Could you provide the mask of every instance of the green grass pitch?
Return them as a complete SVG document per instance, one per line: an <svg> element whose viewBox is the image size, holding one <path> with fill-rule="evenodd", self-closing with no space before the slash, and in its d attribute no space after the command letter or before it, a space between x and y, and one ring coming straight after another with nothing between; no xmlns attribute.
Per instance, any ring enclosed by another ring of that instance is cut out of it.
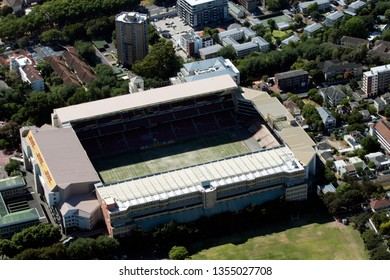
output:
<svg viewBox="0 0 390 280"><path fill-rule="evenodd" d="M131 151L112 156L107 156L103 158L93 160L94 166L105 183L111 183L137 177L166 171L207 162L250 152L249 148L243 143L244 137L250 137L242 132L234 131L221 131L210 135L206 135L184 141L181 142L140 151Z"/></svg>

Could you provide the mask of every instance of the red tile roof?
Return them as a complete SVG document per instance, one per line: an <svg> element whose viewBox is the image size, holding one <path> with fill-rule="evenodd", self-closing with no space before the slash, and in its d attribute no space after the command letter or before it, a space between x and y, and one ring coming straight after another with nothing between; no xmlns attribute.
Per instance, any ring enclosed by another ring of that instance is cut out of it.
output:
<svg viewBox="0 0 390 280"><path fill-rule="evenodd" d="M383 209L390 208L390 200L386 199L382 199L378 200L372 199L370 202L370 204L371 208L375 210L379 210Z"/></svg>
<svg viewBox="0 0 390 280"><path fill-rule="evenodd" d="M65 63L59 58L55 56L50 56L43 59L48 62L53 69L60 77L63 81L65 85L69 85L72 84L78 87L80 86L80 84L77 79L69 70Z"/></svg>
<svg viewBox="0 0 390 280"><path fill-rule="evenodd" d="M373 128L389 143L390 143L390 123L386 121L382 120L373 125Z"/></svg>
<svg viewBox="0 0 390 280"><path fill-rule="evenodd" d="M94 80L94 76L91 71L88 65L78 57L77 52L73 47L69 47L62 55L67 65L74 70L79 79L85 84L87 84L93 81Z"/></svg>
<svg viewBox="0 0 390 280"><path fill-rule="evenodd" d="M34 66L30 65L26 65L22 70L25 72L27 77L30 82L35 82L33 81L41 80L43 79L39 73L39 72Z"/></svg>

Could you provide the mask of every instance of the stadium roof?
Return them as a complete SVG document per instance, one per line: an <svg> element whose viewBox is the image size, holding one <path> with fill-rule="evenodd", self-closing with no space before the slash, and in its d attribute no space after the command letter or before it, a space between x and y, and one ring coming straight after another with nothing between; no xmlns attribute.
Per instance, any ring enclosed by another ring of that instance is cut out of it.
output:
<svg viewBox="0 0 390 280"><path fill-rule="evenodd" d="M127 209L128 207L153 201L158 201L168 199L171 197L179 197L184 194L205 192L205 188L201 186L203 182L209 182L212 188L218 188L234 182L246 181L273 174L294 172L303 169L289 148L284 146L273 149L265 150L224 159L162 173L147 176L109 185L97 187L100 198L110 201L115 201L120 211Z"/></svg>
<svg viewBox="0 0 390 280"><path fill-rule="evenodd" d="M59 121L63 124L74 121L92 118L99 116L107 115L118 112L133 109L145 107L162 103L170 102L185 98L205 95L216 92L237 88L237 85L233 79L228 75L224 75L186 83L178 84L160 88L152 89L147 91L108 98L76 105L54 109L53 118L57 116Z"/></svg>
<svg viewBox="0 0 390 280"><path fill-rule="evenodd" d="M10 189L21 187L25 186L26 184L22 176L16 176L14 177L8 178L0 180L0 192L3 191Z"/></svg>
<svg viewBox="0 0 390 280"><path fill-rule="evenodd" d="M266 121L269 115L276 117L279 116L284 116L287 118L286 125L281 129L275 131L283 141L292 151L297 159L304 165L308 165L315 155L315 151L314 149L315 143L300 126L290 125L295 123L294 118L288 111L279 101L276 97L270 97L267 93L252 89L244 88L244 93L243 95L246 99L251 100L254 106Z"/></svg>
<svg viewBox="0 0 390 280"><path fill-rule="evenodd" d="M100 181L99 177L82 146L73 129L74 128L58 128L47 125L45 125L40 128L31 128L30 130L43 158L56 184L61 188L65 188L73 183L82 183L89 182L94 183Z"/></svg>

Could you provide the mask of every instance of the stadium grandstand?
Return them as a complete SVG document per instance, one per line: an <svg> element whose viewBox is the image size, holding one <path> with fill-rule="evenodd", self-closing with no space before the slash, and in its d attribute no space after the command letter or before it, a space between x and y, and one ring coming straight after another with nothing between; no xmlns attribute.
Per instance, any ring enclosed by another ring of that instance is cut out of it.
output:
<svg viewBox="0 0 390 280"><path fill-rule="evenodd" d="M288 200L306 200L310 177L315 171L315 159L314 144L303 130L292 122L293 118L277 99L269 97L266 93L240 88L229 75L219 76L81 104L55 109L52 115L52 129L46 128L42 131L51 130L70 134L79 159L84 161L84 167L77 163L76 174L86 168L91 175L85 182L94 183L96 196L109 234L113 236L125 236L137 225L147 232L162 223L172 220L179 222L189 222L199 218L227 211L237 211L252 203L257 204L282 197ZM54 193L59 190L63 191L69 186L58 187L57 176L64 179L55 165L52 169L43 149L41 155L48 164L35 165L34 170L41 185L45 185L45 181L52 180L48 188L42 188L43 192ZM31 128L28 133L22 131L23 149L32 161L37 159L37 153L31 153L29 135L33 134L34 138L44 137ZM90 187L78 193L75 187L66 198L57 197L63 213L72 204L64 202L90 194ZM67 144L58 143L57 163L61 163L64 156L67 165ZM56 140L50 139L53 149L48 150L49 157L54 157ZM67 174L73 178L74 184L83 178ZM49 172L50 178L43 175L42 168ZM31 163L26 162L27 168L31 170Z"/></svg>

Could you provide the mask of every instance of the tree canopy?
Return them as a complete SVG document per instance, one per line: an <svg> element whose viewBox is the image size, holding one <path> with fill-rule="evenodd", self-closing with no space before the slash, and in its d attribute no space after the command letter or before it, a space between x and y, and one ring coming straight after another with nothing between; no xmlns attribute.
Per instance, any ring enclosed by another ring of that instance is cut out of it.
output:
<svg viewBox="0 0 390 280"><path fill-rule="evenodd" d="M142 60L135 63L132 67L132 71L137 74L145 78L160 78L166 80L170 77L174 76L179 70L181 66L181 62L176 56L173 46L172 42L167 40L161 40L155 44L149 54Z"/></svg>

